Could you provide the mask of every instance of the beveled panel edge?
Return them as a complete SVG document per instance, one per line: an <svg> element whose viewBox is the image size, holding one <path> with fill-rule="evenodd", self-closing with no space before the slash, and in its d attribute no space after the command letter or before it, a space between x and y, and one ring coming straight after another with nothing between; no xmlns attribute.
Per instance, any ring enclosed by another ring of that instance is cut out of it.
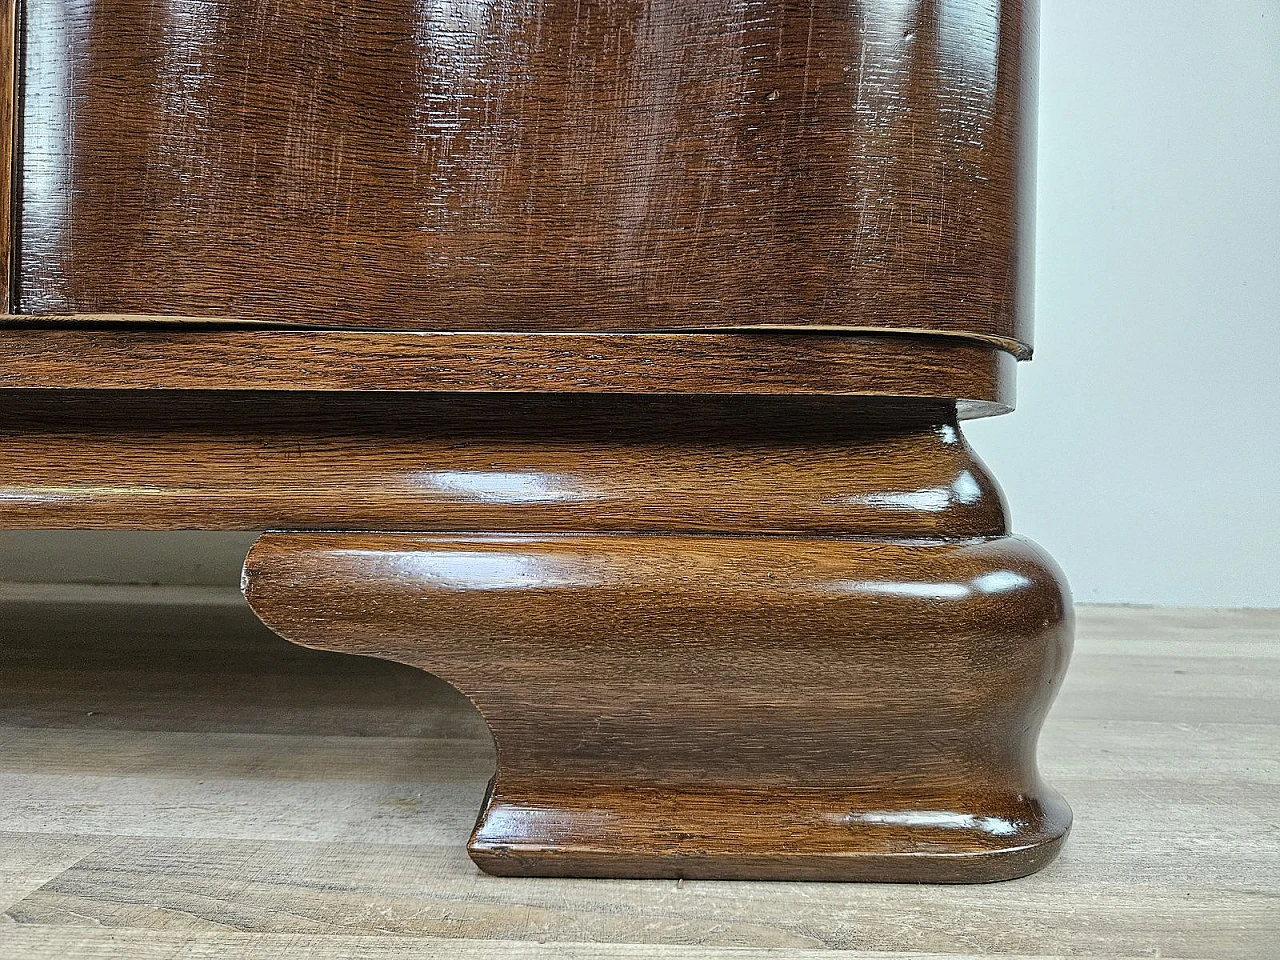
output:
<svg viewBox="0 0 1280 960"><path fill-rule="evenodd" d="M13 307L14 262L16 250L14 239L16 220L14 214L17 202L14 186L17 181L15 173L16 151L15 146L18 135L17 22L17 0L0 0L0 307L6 315Z"/></svg>
<svg viewBox="0 0 1280 960"><path fill-rule="evenodd" d="M205 330L211 326L252 330L271 329L379 334L414 333L521 335L667 335L785 333L943 337L993 346L1008 352L1020 361L1032 359L1033 345L1020 339L976 332L927 327L895 327L836 324L766 324L602 330L593 329L535 330L443 330L426 327L384 328L372 325L337 324L306 318L284 320L210 315L200 316L161 314L91 313L9 313L0 314L0 329L7 327L28 328L47 324L58 328L96 326L132 329L197 327Z"/></svg>
<svg viewBox="0 0 1280 960"><path fill-rule="evenodd" d="M751 326L739 327L731 326L674 332L718 333L787 332L793 333L941 337L956 339L993 346L1012 355L1017 361L1030 361L1034 355L1032 343L1017 339L982 333L924 327L905 328L822 324L798 325L772 324L757 324Z"/></svg>
<svg viewBox="0 0 1280 960"><path fill-rule="evenodd" d="M1035 284L1037 202L1038 112L1040 77L1041 0L1023 0L1010 7L1010 14L1018 18L1018 32L1021 38L1022 54L1018 61L1019 81L1012 87L1019 102L1015 112L1020 119L1017 135L1018 162L1014 166L1016 215L1020 224L1012 246L1013 262L1011 268L1018 279L1015 285L1017 301L1014 306L1012 334L1022 351L1017 354L1019 359L1032 359L1035 336Z"/></svg>
<svg viewBox="0 0 1280 960"><path fill-rule="evenodd" d="M818 334L802 332L682 333L600 333L367 332L203 325L199 328L37 327L28 323L0 327L0 388L61 389L340 391L862 396L956 400L962 419L1000 414L1014 409L1015 359L1004 350L961 337L894 334Z"/></svg>

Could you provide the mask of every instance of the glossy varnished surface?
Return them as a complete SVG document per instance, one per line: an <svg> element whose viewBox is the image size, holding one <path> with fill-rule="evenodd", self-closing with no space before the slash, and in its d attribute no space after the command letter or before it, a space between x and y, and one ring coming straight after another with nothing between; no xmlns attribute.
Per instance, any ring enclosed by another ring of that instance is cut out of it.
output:
<svg viewBox="0 0 1280 960"><path fill-rule="evenodd" d="M1033 872L1054 856L1070 824L1070 811L1035 771L1035 740L1070 653L1070 606L1056 569L1031 543L1015 538L926 541L770 537L498 536L280 533L261 537L245 564L245 593L258 615L284 637L306 645L397 660L434 672L461 689L482 711L498 744L497 774L468 849L487 872L530 875L971 881L1001 879Z"/></svg>
<svg viewBox="0 0 1280 960"><path fill-rule="evenodd" d="M0 408L0 528L194 529L647 530L844 533L890 536L981 536L1005 532L1004 506L991 478L965 442L949 407L846 399L404 396L350 396L39 391L4 393Z"/></svg>
<svg viewBox="0 0 1280 960"><path fill-rule="evenodd" d="M17 46L15 42L16 6L14 0L4 0L0 5L0 306L6 314L12 310L14 209L14 158L17 126L14 108L17 102L16 89Z"/></svg>
<svg viewBox="0 0 1280 960"><path fill-rule="evenodd" d="M321 1L99 0L76 4L24 2L16 311L232 316L385 328L619 330L785 325L946 331L985 339L1024 355L1029 348L1018 245L1031 234L1022 212L1032 17L1021 0L931 0L927 3L757 0L610 0L424 4L401 0L341 6Z"/></svg>
<svg viewBox="0 0 1280 960"><path fill-rule="evenodd" d="M402 391L759 395L850 395L958 400L964 418L1005 413L1014 405L1014 360L997 348L952 337L826 335L787 333L622 334L487 334L266 329L263 325L179 324L115 320L86 324L82 318L56 317L56 329L14 317L0 321L0 387L151 390Z"/></svg>
<svg viewBox="0 0 1280 960"><path fill-rule="evenodd" d="M1045 865L1063 843L1071 812L1035 771L1035 740L1070 651L1070 604L1058 572L1031 543L1007 536L1000 494L959 437L955 408L987 413L1010 404L1006 354L1029 355L1021 282L1029 17L1021 1L545 0L467 4L229 0L32 0L22 6L12 288L0 385L152 390L144 400L110 393L18 392L3 398L0 522L18 526L293 527L260 538L245 566L244 591L263 621L300 644L391 659L441 674L480 705L497 742L498 770L469 849L486 871L503 874L972 881L1018 877ZM508 397L338 397L301 391L484 391ZM712 397L777 393L874 394L879 400ZM701 397L528 397L537 391Z"/></svg>
<svg viewBox="0 0 1280 960"><path fill-rule="evenodd" d="M11 391L0 415L0 449L8 466L0 493L0 526L312 528L328 531L270 533L257 542L245 567L245 592L257 613L285 638L307 645L398 660L439 674L475 700L498 743L498 776L469 849L486 871L515 874L971 881L1023 876L1053 858L1071 814L1035 774L1035 739L1071 645L1069 601L1054 565L1029 543L1008 536L1000 492L963 441L952 404L846 398L513 396Z"/></svg>

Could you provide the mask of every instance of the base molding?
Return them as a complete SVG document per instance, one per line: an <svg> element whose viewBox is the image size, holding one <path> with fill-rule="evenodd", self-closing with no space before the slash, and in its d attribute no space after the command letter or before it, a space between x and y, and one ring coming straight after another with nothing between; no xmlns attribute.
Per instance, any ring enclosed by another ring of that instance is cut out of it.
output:
<svg viewBox="0 0 1280 960"><path fill-rule="evenodd" d="M1012 410L1015 402L1014 367L1027 348L1008 338L961 335L933 330L891 330L858 328L750 329L643 333L394 331L290 328L237 321L209 322L193 318L13 315L0 318L0 388L73 390L324 391L424 391L479 394L734 396L830 396L957 401L964 418L998 415Z"/></svg>

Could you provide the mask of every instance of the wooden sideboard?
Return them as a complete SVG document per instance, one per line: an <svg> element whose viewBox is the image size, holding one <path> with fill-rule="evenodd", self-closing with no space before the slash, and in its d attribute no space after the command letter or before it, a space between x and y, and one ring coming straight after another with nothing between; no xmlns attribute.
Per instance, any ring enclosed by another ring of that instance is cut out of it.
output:
<svg viewBox="0 0 1280 960"><path fill-rule="evenodd" d="M1071 605L1060 571L1036 546L1009 533L1001 492L960 434L960 420L1011 411L1015 362L1032 354L1029 301L1035 7L1019 0L445 0L379 0L339 7L319 0L9 0L0 23L0 271L0 527L265 530L245 563L244 592L257 614L283 637L304 645L399 660L441 675L477 703L496 739L499 765L468 849L487 872L532 875L978 881L1021 876L1049 862L1067 836L1071 811L1036 772L1035 739L1070 655Z"/></svg>

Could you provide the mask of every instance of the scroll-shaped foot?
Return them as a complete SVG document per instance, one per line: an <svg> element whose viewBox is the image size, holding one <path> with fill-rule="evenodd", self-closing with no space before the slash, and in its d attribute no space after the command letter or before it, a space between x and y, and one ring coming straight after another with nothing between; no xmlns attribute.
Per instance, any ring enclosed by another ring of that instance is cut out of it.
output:
<svg viewBox="0 0 1280 960"><path fill-rule="evenodd" d="M1036 774L1035 739L1069 658L1070 603L1055 567L1031 542L1008 536L947 540L738 535L281 533L261 537L246 562L245 592L260 617L285 638L305 645L402 661L440 675L473 699L497 740L498 768L468 850L486 872L521 875L987 882L1026 875L1053 859L1069 828L1070 809Z"/></svg>

